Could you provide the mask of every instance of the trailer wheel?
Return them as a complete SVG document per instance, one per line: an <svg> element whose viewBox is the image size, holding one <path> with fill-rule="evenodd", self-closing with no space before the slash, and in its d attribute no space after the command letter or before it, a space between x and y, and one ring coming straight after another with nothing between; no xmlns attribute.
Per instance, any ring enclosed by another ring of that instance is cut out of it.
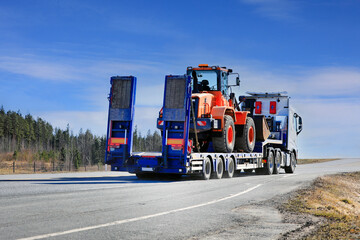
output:
<svg viewBox="0 0 360 240"><path fill-rule="evenodd" d="M228 171L225 172L225 177L230 178L232 178L234 176L235 170L235 166L234 159L232 158L229 159L228 167Z"/></svg>
<svg viewBox="0 0 360 240"><path fill-rule="evenodd" d="M213 175L212 177L216 179L221 179L223 175L224 171L224 163L222 159L221 158L218 158L217 162L216 160L216 168L214 172L213 171Z"/></svg>
<svg viewBox="0 0 360 240"><path fill-rule="evenodd" d="M270 150L268 154L266 163L263 169L264 170L264 174L267 175L271 175L273 173L274 163L274 155L273 151Z"/></svg>
<svg viewBox="0 0 360 240"><path fill-rule="evenodd" d="M206 157L204 160L204 164L203 168L202 179L205 180L209 180L211 175L212 166L211 161L209 157Z"/></svg>
<svg viewBox="0 0 360 240"><path fill-rule="evenodd" d="M215 151L218 152L222 152L229 153L233 152L235 144L235 127L234 122L232 117L228 115L224 115L224 127L222 131L222 133L220 137L212 137L213 145Z"/></svg>
<svg viewBox="0 0 360 240"><path fill-rule="evenodd" d="M290 154L290 166L285 166L285 172L288 173L294 173L296 166L297 162L295 154L292 151Z"/></svg>
<svg viewBox="0 0 360 240"><path fill-rule="evenodd" d="M255 146L256 137L256 133L255 124L252 118L251 117L247 117L246 122L243 129L242 134L240 134L236 137L235 148L238 152L247 152L249 153L253 151Z"/></svg>
<svg viewBox="0 0 360 240"><path fill-rule="evenodd" d="M281 150L279 149L278 148L275 152L274 164L273 173L275 174L279 174L280 170L281 162Z"/></svg>

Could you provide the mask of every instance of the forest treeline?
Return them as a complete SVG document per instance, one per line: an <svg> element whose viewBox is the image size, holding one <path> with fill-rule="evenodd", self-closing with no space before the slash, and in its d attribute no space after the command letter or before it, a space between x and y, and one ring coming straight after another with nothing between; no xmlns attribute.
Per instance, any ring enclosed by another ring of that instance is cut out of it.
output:
<svg viewBox="0 0 360 240"><path fill-rule="evenodd" d="M89 129L84 131L80 129L79 133L75 135L70 129L69 124L66 129L55 128L48 122L39 117L35 119L30 113L24 116L19 112L11 111L6 112L2 106L0 109L0 153L11 153L15 161L20 156L27 159L21 159L31 161L55 161L66 166L72 165L76 170L81 166L104 164L106 140L106 136L97 136L91 133ZM138 130L136 126L134 130L133 147L133 151L161 151L161 135L157 132L152 133L149 131L143 136ZM104 128L107 123L105 121ZM25 152L28 154L20 154Z"/></svg>

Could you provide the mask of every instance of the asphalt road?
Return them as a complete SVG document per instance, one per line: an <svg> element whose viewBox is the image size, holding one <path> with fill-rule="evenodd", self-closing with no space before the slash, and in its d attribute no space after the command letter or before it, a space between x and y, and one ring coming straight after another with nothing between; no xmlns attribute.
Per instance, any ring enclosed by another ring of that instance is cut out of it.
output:
<svg viewBox="0 0 360 240"><path fill-rule="evenodd" d="M326 163L299 165L294 174L286 174L282 171L280 175L264 176L241 174L237 178L205 181L185 177L181 181L159 180L137 180L136 176L127 173L111 172L48 174L20 175L0 175L0 239L163 239L276 239L280 234L299 227L295 224L283 223L282 217L277 210L268 203L308 183L318 176L341 172L360 171L360 159L345 159Z"/></svg>

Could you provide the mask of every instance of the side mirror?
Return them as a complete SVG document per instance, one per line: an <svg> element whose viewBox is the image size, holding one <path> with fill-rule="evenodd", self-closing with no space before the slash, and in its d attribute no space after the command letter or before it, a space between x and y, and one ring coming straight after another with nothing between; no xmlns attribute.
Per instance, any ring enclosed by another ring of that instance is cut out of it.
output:
<svg viewBox="0 0 360 240"><path fill-rule="evenodd" d="M299 134L302 130L302 119L298 114L297 116L297 134Z"/></svg>
<svg viewBox="0 0 360 240"><path fill-rule="evenodd" d="M238 76L236 79L236 85L239 86L240 86L240 78Z"/></svg>

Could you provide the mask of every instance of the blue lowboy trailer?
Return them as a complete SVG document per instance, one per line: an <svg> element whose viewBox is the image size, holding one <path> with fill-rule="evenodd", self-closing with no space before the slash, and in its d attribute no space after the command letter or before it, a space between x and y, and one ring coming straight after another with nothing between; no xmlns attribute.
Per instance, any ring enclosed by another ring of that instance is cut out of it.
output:
<svg viewBox="0 0 360 240"><path fill-rule="evenodd" d="M194 117L194 102L192 96L192 75L167 75L165 79L165 86L163 104L160 116L157 120L157 126L161 129L162 141L162 151L155 153L151 152L133 153L132 148L134 109L136 90L136 77L130 76L117 76L111 77L111 88L109 96L109 107L105 163L111 165L111 171L126 171L130 173L134 173L140 178L153 174L199 175L206 180L211 178L233 177L236 171L255 172L261 174L277 174L282 167L286 173L294 173L298 154L297 145L297 136L302 129L302 119L293 109L290 105L290 98L283 93L249 93L246 97L246 109L252 117L260 116L264 118L270 133L267 139L256 141L254 151L250 153L242 152L215 152L211 145L204 153L194 146L197 139L196 134L190 132L192 124L196 121ZM210 116L210 120L212 125L217 121Z"/></svg>

